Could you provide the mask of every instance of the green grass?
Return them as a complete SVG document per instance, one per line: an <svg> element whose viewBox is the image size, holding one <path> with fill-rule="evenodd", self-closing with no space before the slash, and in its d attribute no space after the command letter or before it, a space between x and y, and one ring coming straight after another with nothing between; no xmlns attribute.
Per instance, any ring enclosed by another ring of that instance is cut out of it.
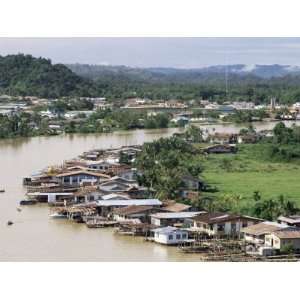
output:
<svg viewBox="0 0 300 300"><path fill-rule="evenodd" d="M245 204L253 199L253 195L254 191L259 191L263 199L272 198L276 198L281 194L288 198L296 201L300 205L300 166L299 161L287 162L278 162L270 161L270 157L268 156L267 145L242 145L236 155L211 155L204 161L205 169L203 175L207 182L212 186L216 186L219 190L215 195L229 194L242 196L243 204ZM228 163L223 163L225 159Z"/></svg>

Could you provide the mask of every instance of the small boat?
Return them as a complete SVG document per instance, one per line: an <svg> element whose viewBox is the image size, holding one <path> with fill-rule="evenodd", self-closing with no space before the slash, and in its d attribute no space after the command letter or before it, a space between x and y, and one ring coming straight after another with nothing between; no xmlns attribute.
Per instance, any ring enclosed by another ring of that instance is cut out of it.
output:
<svg viewBox="0 0 300 300"><path fill-rule="evenodd" d="M37 203L37 201L35 200L21 200L19 204L22 205L33 205Z"/></svg>
<svg viewBox="0 0 300 300"><path fill-rule="evenodd" d="M13 222L12 221L8 221L7 224L9 226L13 225Z"/></svg>
<svg viewBox="0 0 300 300"><path fill-rule="evenodd" d="M49 216L50 218L59 219L63 219L67 218L67 215L65 214L63 214L55 212L55 213L50 214Z"/></svg>
<svg viewBox="0 0 300 300"><path fill-rule="evenodd" d="M17 210L19 212L23 211L22 210L22 209L18 207Z"/></svg>
<svg viewBox="0 0 300 300"><path fill-rule="evenodd" d="M88 228L100 228L109 227L113 227L119 223L120 222L114 221L89 221L85 223Z"/></svg>
<svg viewBox="0 0 300 300"><path fill-rule="evenodd" d="M5 189L0 189L0 193L4 193L5 191Z"/></svg>

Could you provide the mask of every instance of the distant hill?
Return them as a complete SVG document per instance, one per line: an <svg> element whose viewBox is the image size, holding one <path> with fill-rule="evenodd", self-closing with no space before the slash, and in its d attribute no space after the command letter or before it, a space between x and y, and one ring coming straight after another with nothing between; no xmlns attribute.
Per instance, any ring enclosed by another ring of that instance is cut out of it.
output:
<svg viewBox="0 0 300 300"><path fill-rule="evenodd" d="M135 96L157 99L170 99L174 98L186 100L193 99L208 99L223 102L227 99L245 101L255 101L255 103L269 103L271 97L275 97L282 103L293 103L300 100L300 67L284 65L263 65L247 66L242 64L223 66L222 65L203 68L193 69L159 68L133 68L125 66L112 66L94 65L72 64L74 65L66 65L76 74L94 81L104 92L104 96L111 98L123 98Z"/></svg>
<svg viewBox="0 0 300 300"><path fill-rule="evenodd" d="M204 68L192 69L160 68L134 68L123 66L109 66L74 64L70 65L52 64L50 60L42 58L35 58L29 55L16 55L0 56L0 94L39 96L49 98L55 98L65 96L97 96L105 97L110 100L122 100L131 97L141 97L153 99L180 99L184 100L205 99L216 101L222 103L229 100L250 101L257 103L269 103L271 97L276 97L280 103L293 103L300 100L300 68L286 65L262 65L248 66L244 65L214 66Z"/></svg>
<svg viewBox="0 0 300 300"><path fill-rule="evenodd" d="M76 74L64 65L60 64L52 64L50 60L42 58L35 58L30 55L17 54L19 55L14 55L0 56L0 93L9 93L12 95L31 95L50 98L55 97L75 95L89 96L97 93L97 88L95 83Z"/></svg>
<svg viewBox="0 0 300 300"><path fill-rule="evenodd" d="M150 80L183 81L187 80L195 82L206 81L213 77L215 79L220 78L224 78L226 72L232 76L240 77L241 76L245 78L250 77L260 79L268 79L286 76L287 75L300 75L300 67L296 66L273 64L275 65L259 65L249 66L241 64L223 66L225 65L219 65L202 68L189 69L163 68L134 68L123 66L86 65L79 64L66 65L78 75L93 79L101 79L106 76L117 78L127 77L127 79L142 80Z"/></svg>

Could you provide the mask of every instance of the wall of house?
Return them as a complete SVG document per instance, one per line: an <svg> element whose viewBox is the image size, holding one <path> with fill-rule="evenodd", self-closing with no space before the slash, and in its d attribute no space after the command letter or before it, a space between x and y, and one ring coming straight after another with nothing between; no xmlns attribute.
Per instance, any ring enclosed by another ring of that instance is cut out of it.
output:
<svg viewBox="0 0 300 300"><path fill-rule="evenodd" d="M71 184L78 184L83 180L85 179L90 180L95 180L99 182L102 182L106 180L99 177L98 177L90 175L85 175L79 174L81 175L66 176L62 178L62 182L64 183Z"/></svg>
<svg viewBox="0 0 300 300"><path fill-rule="evenodd" d="M244 234L244 240L250 243L257 244L263 244L265 241L265 237L264 235L262 236L258 236L260 237L256 236L247 234Z"/></svg>
<svg viewBox="0 0 300 300"><path fill-rule="evenodd" d="M161 219L153 217L151 217L151 224L153 224L157 226L172 226L177 223L182 223L189 224L189 222L184 220L183 218L179 218L165 219Z"/></svg>
<svg viewBox="0 0 300 300"><path fill-rule="evenodd" d="M300 238L290 239L281 239L274 235L275 234L269 234L271 235L266 235L265 240L265 245L277 249L282 249L285 245L292 244L294 249L296 250L300 250Z"/></svg>
<svg viewBox="0 0 300 300"><path fill-rule="evenodd" d="M244 223L244 227L247 226L253 225L253 221L231 221L233 222L228 222L216 224L211 225L213 226L202 224L197 224L197 222L194 222L194 227L198 228L209 235L214 235L221 234L230 235L234 233L239 233ZM224 229L221 229L221 225L222 227ZM235 226L235 231L234 229Z"/></svg>
<svg viewBox="0 0 300 300"><path fill-rule="evenodd" d="M293 239L281 239L280 242L280 249L282 249L282 247L288 244L292 244L294 249L296 250L300 250L300 238L297 238Z"/></svg>
<svg viewBox="0 0 300 300"><path fill-rule="evenodd" d="M118 215L119 214L114 214L114 217L113 215L114 220L119 221L125 221L129 219L141 219L141 220L145 218L147 216L143 213L139 213L141 214L132 214L128 216Z"/></svg>
<svg viewBox="0 0 300 300"><path fill-rule="evenodd" d="M157 218L151 217L151 224L158 226L161 226L161 220Z"/></svg>
<svg viewBox="0 0 300 300"><path fill-rule="evenodd" d="M154 236L154 241L158 243L171 245L180 243L187 239L188 239L188 234L186 231L178 230L176 231L168 234L162 233L158 233L156 232ZM170 239L170 236L172 236L172 239Z"/></svg>

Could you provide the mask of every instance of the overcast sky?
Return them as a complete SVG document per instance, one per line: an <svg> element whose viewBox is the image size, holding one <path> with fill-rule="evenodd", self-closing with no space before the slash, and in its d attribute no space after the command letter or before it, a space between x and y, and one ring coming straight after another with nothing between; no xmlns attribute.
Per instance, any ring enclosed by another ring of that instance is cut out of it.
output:
<svg viewBox="0 0 300 300"><path fill-rule="evenodd" d="M279 64L300 65L300 38L0 38L0 55L22 53L49 58L55 63L81 63L92 64L125 65L135 67L168 67L191 68L222 64L236 64L238 63L250 65L259 64Z"/></svg>

